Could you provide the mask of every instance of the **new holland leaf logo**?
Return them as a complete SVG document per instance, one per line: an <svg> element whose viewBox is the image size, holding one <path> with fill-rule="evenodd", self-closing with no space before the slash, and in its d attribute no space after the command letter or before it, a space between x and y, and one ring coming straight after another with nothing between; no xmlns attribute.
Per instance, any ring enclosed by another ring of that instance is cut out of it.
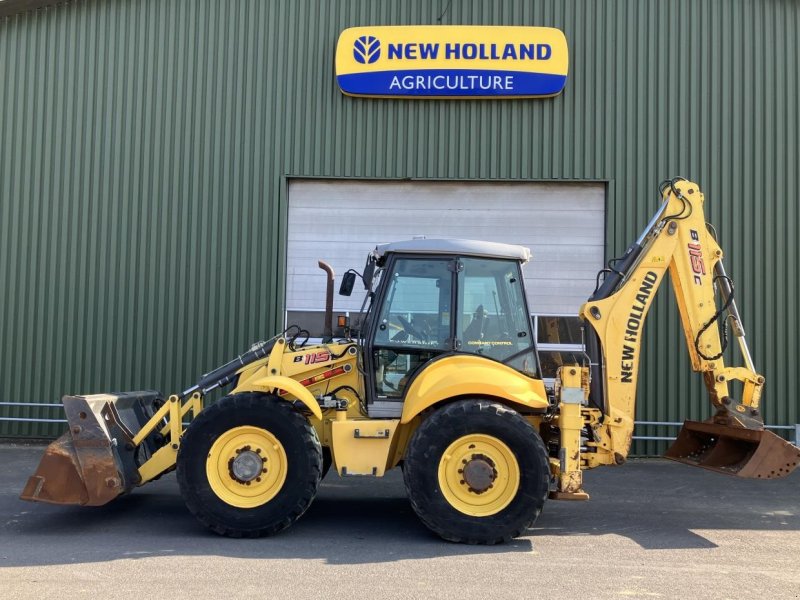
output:
<svg viewBox="0 0 800 600"><path fill-rule="evenodd" d="M353 55L356 61L361 64L371 64L377 61L380 57L380 42L375 36L360 36L354 43Z"/></svg>

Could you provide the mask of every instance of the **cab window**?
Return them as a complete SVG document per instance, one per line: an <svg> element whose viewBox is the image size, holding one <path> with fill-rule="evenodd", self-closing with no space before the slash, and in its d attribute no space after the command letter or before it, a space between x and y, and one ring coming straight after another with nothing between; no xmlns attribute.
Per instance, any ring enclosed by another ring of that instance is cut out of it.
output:
<svg viewBox="0 0 800 600"><path fill-rule="evenodd" d="M462 258L463 267L459 273L459 287L456 330L460 343L459 351L476 354L503 361L533 346L531 322L526 309L519 265L516 261L470 258ZM534 369L527 365L522 370L531 374Z"/></svg>

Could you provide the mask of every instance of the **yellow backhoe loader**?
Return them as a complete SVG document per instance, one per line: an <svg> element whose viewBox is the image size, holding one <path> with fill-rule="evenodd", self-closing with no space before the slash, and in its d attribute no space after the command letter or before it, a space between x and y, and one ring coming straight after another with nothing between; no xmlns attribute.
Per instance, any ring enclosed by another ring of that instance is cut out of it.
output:
<svg viewBox="0 0 800 600"><path fill-rule="evenodd" d="M167 398L153 391L64 397L69 431L50 446L21 494L25 500L97 506L174 470L187 507L203 524L220 534L236 537L268 536L289 527L310 506L322 477L332 464L341 477L378 477L400 465L411 503L424 524L446 540L491 544L518 536L535 521L546 499L585 500L581 472L592 467L624 464L631 445L642 329L656 291L669 269L693 369L702 374L715 414L705 422L686 422L667 458L739 477L770 479L788 475L800 463L800 450L764 429L759 403L765 379L755 371L718 243L704 217L704 197L696 184L677 178L660 186L661 206L634 244L598 276L599 286L580 310L585 340L584 364L561 365L552 390L543 382L523 284L522 267L530 258L529 250L520 246L463 240L417 240L380 245L370 254L362 274L350 269L343 277L339 293L350 296L359 277L367 290L357 333L332 340L333 271L328 268L326 335L320 344L307 344L307 334L294 326L205 375L189 389ZM744 365L733 367L724 363L728 323L737 339ZM204 408L204 395L225 385L231 388L226 396Z"/></svg>

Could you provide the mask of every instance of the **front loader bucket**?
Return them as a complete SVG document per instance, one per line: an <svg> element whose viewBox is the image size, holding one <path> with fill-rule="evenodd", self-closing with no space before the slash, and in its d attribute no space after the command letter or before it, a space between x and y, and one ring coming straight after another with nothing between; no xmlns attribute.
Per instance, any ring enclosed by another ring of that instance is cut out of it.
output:
<svg viewBox="0 0 800 600"><path fill-rule="evenodd" d="M129 491L140 482L137 463L137 453L151 454L162 443L157 434L152 434L138 450L132 443L133 435L154 413L162 399L158 392L131 392L111 395L66 396L62 399L69 427L67 432L48 446L34 475L30 477L21 494L20 499L58 504L74 504L92 506L100 506Z"/></svg>
<svg viewBox="0 0 800 600"><path fill-rule="evenodd" d="M789 475L800 463L800 449L767 430L753 430L706 422L686 421L676 440L665 454L665 458L715 471L721 473L745 478L764 479L780 478Z"/></svg>

